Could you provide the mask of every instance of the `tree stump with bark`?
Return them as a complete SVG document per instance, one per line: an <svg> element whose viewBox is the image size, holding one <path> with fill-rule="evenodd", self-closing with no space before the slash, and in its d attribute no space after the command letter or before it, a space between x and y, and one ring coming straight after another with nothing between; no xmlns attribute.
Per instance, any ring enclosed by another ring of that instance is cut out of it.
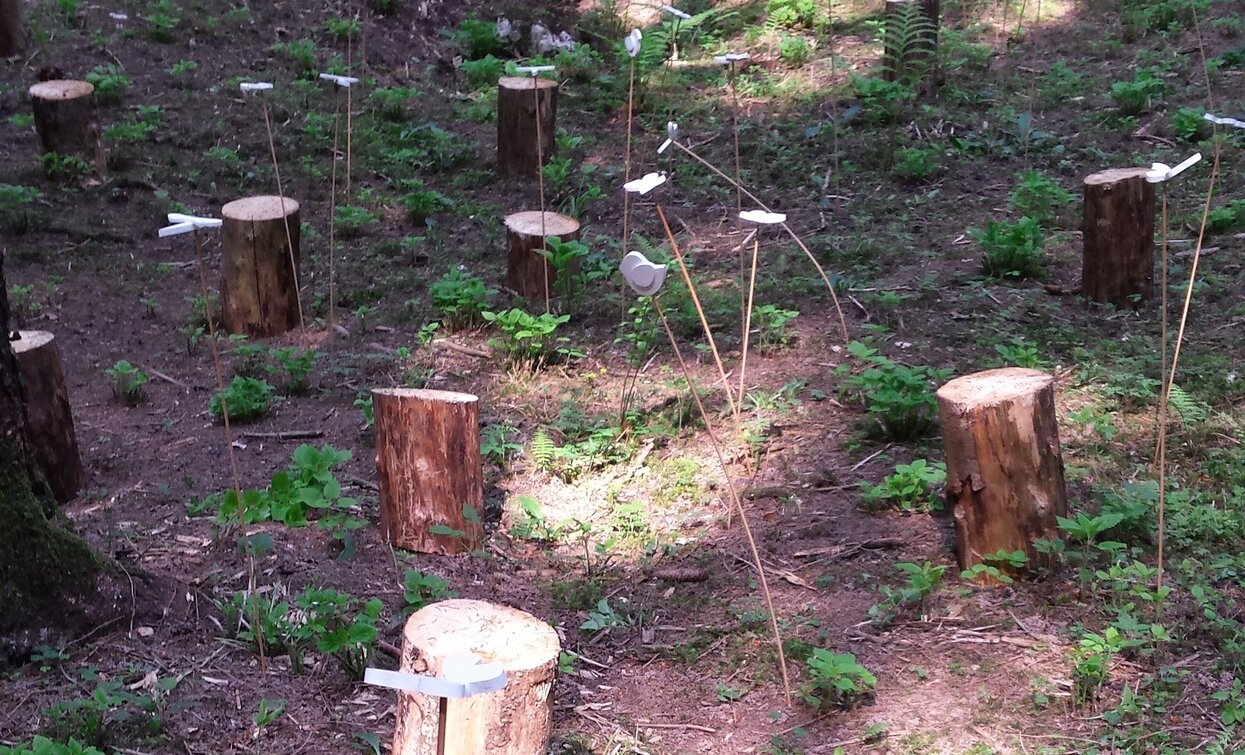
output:
<svg viewBox="0 0 1245 755"><path fill-rule="evenodd" d="M21 6L21 0L0 0L0 58L8 58L22 53L26 49L27 37L22 23Z"/></svg>
<svg viewBox="0 0 1245 755"><path fill-rule="evenodd" d="M546 240L555 237L565 241L579 240L580 224L575 219L553 212L525 211L507 215L503 221L506 231L508 264L507 285L519 295L533 301L546 301L555 294L556 272L546 259L535 250L545 248Z"/></svg>
<svg viewBox="0 0 1245 755"><path fill-rule="evenodd" d="M55 154L64 159L81 161L86 171L87 181L100 181L106 177L107 164L93 85L84 81L55 79L36 83L29 90L36 129L46 155ZM69 170L69 166L57 165L55 159L50 159L46 166L50 176L56 178L54 171Z"/></svg>
<svg viewBox="0 0 1245 755"><path fill-rule="evenodd" d="M1084 178L1083 251L1082 291L1087 300L1123 307L1135 307L1153 295L1155 260L1154 236L1155 220L1155 188L1145 180L1147 168L1106 169Z"/></svg>
<svg viewBox="0 0 1245 755"><path fill-rule="evenodd" d="M299 326L301 319L298 281L300 230L299 202L274 196L255 196L230 202L222 208L222 251L221 318L227 332L257 338L277 336Z"/></svg>
<svg viewBox="0 0 1245 755"><path fill-rule="evenodd" d="M73 500L85 482L85 472L81 462L67 391L53 334L41 331L19 331L20 339L11 343L24 384L27 418L27 439L36 462L49 485L55 499L61 504Z"/></svg>
<svg viewBox="0 0 1245 755"><path fill-rule="evenodd" d="M1018 368L1003 368L976 373L952 380L936 391L947 470L947 500L953 511L958 559L962 570L981 564L997 567L1004 573L1022 573L1047 561L1033 546L1034 540L1059 538L1056 517L1066 515L1067 505L1054 399L1054 378L1040 371ZM992 556L1001 552L1024 552L1027 565L1017 569Z"/></svg>
<svg viewBox="0 0 1245 755"><path fill-rule="evenodd" d="M407 673L440 676L447 658L465 653L475 654L483 663L499 663L507 674L507 685L501 690L466 698L448 700L410 692L400 692L392 755L546 755L552 732L552 689L561 648L557 633L549 625L523 611L476 600L453 599L432 604L419 610L406 621L400 669Z"/></svg>
<svg viewBox="0 0 1245 755"><path fill-rule="evenodd" d="M914 84L919 91L932 91L936 85L937 50L939 26L940 0L886 0L883 66L883 78L887 81L900 81Z"/></svg>
<svg viewBox="0 0 1245 755"><path fill-rule="evenodd" d="M499 172L504 176L536 180L538 171L555 154L556 114L559 87L556 81L535 77L503 77L499 80L497 112L498 132L497 144Z"/></svg>
<svg viewBox="0 0 1245 755"><path fill-rule="evenodd" d="M425 553L458 554L478 549L483 537L483 513L482 464L479 436L478 398L471 394L419 389L389 388L373 390L382 534L385 540L399 548Z"/></svg>

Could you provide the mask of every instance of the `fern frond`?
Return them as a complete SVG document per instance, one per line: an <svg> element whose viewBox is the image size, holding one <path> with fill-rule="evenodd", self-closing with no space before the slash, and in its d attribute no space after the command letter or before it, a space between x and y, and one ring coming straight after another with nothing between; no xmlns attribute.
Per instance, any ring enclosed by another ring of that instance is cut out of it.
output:
<svg viewBox="0 0 1245 755"><path fill-rule="evenodd" d="M1169 407L1179 414L1182 424L1186 425L1203 423L1208 419L1210 412L1210 407L1194 398L1177 385L1172 384L1169 390Z"/></svg>
<svg viewBox="0 0 1245 755"><path fill-rule="evenodd" d="M925 13L920 0L910 0L898 6L897 12L888 16L883 26L881 35L884 43L883 71L893 80L912 85L918 83L933 63L936 45L937 23Z"/></svg>
<svg viewBox="0 0 1245 755"><path fill-rule="evenodd" d="M553 468L558 448L544 428L538 428L532 436L529 448L529 454L533 462L541 471L550 472Z"/></svg>

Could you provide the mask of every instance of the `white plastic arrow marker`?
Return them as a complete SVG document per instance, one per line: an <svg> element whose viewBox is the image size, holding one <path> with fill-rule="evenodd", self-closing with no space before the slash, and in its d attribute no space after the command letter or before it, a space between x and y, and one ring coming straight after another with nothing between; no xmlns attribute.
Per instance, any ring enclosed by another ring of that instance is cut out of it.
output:
<svg viewBox="0 0 1245 755"><path fill-rule="evenodd" d="M767 212L762 210L750 210L746 211L741 211L738 215L740 219L757 224L767 225L780 224L786 222L787 216L782 213Z"/></svg>
<svg viewBox="0 0 1245 755"><path fill-rule="evenodd" d="M162 238L184 234L200 229L219 228L222 224L222 220L214 218L200 217L178 213L169 213L167 217L168 221L171 225L161 228L158 233L158 237Z"/></svg>
<svg viewBox="0 0 1245 755"><path fill-rule="evenodd" d="M675 122L667 122L667 138L659 147L656 154L661 154L677 139L678 133L678 124Z"/></svg>
<svg viewBox="0 0 1245 755"><path fill-rule="evenodd" d="M716 56L714 58L715 63L722 65L726 65L749 60L751 56L750 53L729 53L724 55Z"/></svg>
<svg viewBox="0 0 1245 755"><path fill-rule="evenodd" d="M666 265L654 264L638 251L630 251L623 259L620 265L620 271L630 287L638 294L648 296L656 294L662 286L666 277L667 269Z"/></svg>
<svg viewBox="0 0 1245 755"><path fill-rule="evenodd" d="M243 82L239 85L242 92L245 93L249 92L270 90L274 87L272 83L264 82Z"/></svg>
<svg viewBox="0 0 1245 755"><path fill-rule="evenodd" d="M498 663L482 664L476 655L469 653L452 655L445 660L442 677L434 677L370 668L366 669L364 681L368 684L406 691L416 692L442 698L458 699L500 690L505 687L507 680L506 673Z"/></svg>
<svg viewBox="0 0 1245 755"><path fill-rule="evenodd" d="M338 86L348 88L359 82L359 78L337 75L329 73L319 73L319 79L332 82Z"/></svg>
<svg viewBox="0 0 1245 755"><path fill-rule="evenodd" d="M520 66L515 69L521 73L525 73L533 77L537 77L542 73L555 71L555 66L551 65L546 65L544 66Z"/></svg>
<svg viewBox="0 0 1245 755"><path fill-rule="evenodd" d="M640 29L633 29L624 39L624 44L629 57L634 58L637 56L641 48L642 35Z"/></svg>
<svg viewBox="0 0 1245 755"><path fill-rule="evenodd" d="M693 17L687 13L669 5L663 5L662 10L668 14L678 19L685 20L689 20Z"/></svg>
<svg viewBox="0 0 1245 755"><path fill-rule="evenodd" d="M623 185L624 190L630 193L636 193L642 195L646 195L654 189L663 184L667 181L667 174L654 172L647 174L640 178L628 182Z"/></svg>
<svg viewBox="0 0 1245 755"><path fill-rule="evenodd" d="M1146 181L1149 183L1161 183L1171 179L1177 176L1188 168L1201 161L1202 157L1201 153L1196 153L1173 168L1162 163L1153 163L1150 170L1146 173Z"/></svg>
<svg viewBox="0 0 1245 755"><path fill-rule="evenodd" d="M1245 129L1245 122L1234 118L1226 117L1220 117L1206 112L1203 117L1207 121L1220 125L1229 126L1240 129Z"/></svg>

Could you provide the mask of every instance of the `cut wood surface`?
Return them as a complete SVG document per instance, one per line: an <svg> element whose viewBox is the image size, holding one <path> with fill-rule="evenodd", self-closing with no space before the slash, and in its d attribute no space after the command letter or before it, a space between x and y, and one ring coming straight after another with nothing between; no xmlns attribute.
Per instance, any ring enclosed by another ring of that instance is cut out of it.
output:
<svg viewBox="0 0 1245 755"><path fill-rule="evenodd" d="M1155 252L1154 241L1155 217L1155 188L1145 180L1146 168L1107 169L1084 178L1083 253L1082 289L1086 299L1122 307L1133 307L1152 297L1154 286Z"/></svg>
<svg viewBox="0 0 1245 755"><path fill-rule="evenodd" d="M300 320L298 287L298 266L300 259L300 207L296 200L274 196L254 196L230 202L222 207L222 269L221 292L222 321L227 332L255 337L273 337L298 327Z"/></svg>
<svg viewBox="0 0 1245 755"><path fill-rule="evenodd" d="M1033 540L1059 538L1056 517L1066 515L1066 497L1054 401L1054 378L1040 371L1018 368L1005 368L976 373L952 380L938 390L937 396L947 471L947 499L953 509L958 559L963 570L983 562L1011 572L1005 565L985 558L1000 551L1023 551L1029 567L1046 562L1033 546Z"/></svg>
<svg viewBox="0 0 1245 755"><path fill-rule="evenodd" d="M561 646L555 629L524 611L477 600L452 599L426 606L407 619L400 667L403 672L440 676L447 657L471 652L484 663L499 663L508 675L503 690L458 700L445 700L416 693L400 692L393 746L393 755L546 755L552 731L552 691Z"/></svg>
<svg viewBox="0 0 1245 755"><path fill-rule="evenodd" d="M508 266L507 285L522 297L535 301L542 301L554 295L556 280L554 268L536 250L545 248L545 239L556 237L563 241L579 240L580 224L575 219L554 212L524 211L505 216L504 223L506 230Z"/></svg>
<svg viewBox="0 0 1245 755"><path fill-rule="evenodd" d="M92 172L88 179L101 180L105 177L107 166L93 84L83 81L55 79L34 84L29 90L36 129L45 153L76 157L85 162Z"/></svg>
<svg viewBox="0 0 1245 755"><path fill-rule="evenodd" d="M559 87L556 81L536 77L503 77L499 80L497 111L497 143L499 172L504 176L519 177L535 181L540 167L554 155L556 148L556 113Z"/></svg>
<svg viewBox="0 0 1245 755"><path fill-rule="evenodd" d="M373 390L376 437L376 458L380 487L380 520L382 536L396 547L424 553L458 554L478 549L483 536L483 492L479 429L478 398L470 394L421 389L389 388Z"/></svg>
<svg viewBox="0 0 1245 755"><path fill-rule="evenodd" d="M74 499L85 483L85 473L80 457L69 399L53 334L42 331L20 331L18 340L11 342L23 383L28 417L27 437L35 458L57 501L63 503Z"/></svg>

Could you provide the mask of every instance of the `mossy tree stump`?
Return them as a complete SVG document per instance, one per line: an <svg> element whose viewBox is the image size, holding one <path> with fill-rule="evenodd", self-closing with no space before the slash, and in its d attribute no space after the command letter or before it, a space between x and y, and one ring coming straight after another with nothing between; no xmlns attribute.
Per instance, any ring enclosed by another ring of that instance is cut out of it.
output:
<svg viewBox="0 0 1245 755"><path fill-rule="evenodd" d="M56 500L61 503L71 501L81 489L85 481L85 474L80 458L67 391L53 334L41 331L19 331L20 338L12 343L24 385L28 423L27 436L34 457Z"/></svg>
<svg viewBox="0 0 1245 755"><path fill-rule="evenodd" d="M93 85L84 81L58 79L40 82L30 87L29 91L36 129L46 155L56 155L63 159L80 161L86 167L88 181L104 180L107 170L107 164ZM46 166L51 177L56 170L66 170L69 166L57 165L57 159L49 158Z"/></svg>
<svg viewBox="0 0 1245 755"><path fill-rule="evenodd" d="M1154 231L1155 225L1155 188L1146 181L1147 168L1107 169L1084 178L1083 251L1082 290L1086 299L1119 307L1135 307L1153 296L1155 261Z"/></svg>
<svg viewBox="0 0 1245 755"><path fill-rule="evenodd" d="M300 242L299 203L287 197L283 200L276 196L254 196L230 202L222 208L222 251L221 316L226 332L260 338L280 335L299 326L301 319L298 285L299 278Z"/></svg>
<svg viewBox="0 0 1245 755"><path fill-rule="evenodd" d="M497 112L498 131L497 148L499 172L504 176L536 180L538 171L555 154L556 114L559 87L556 81L535 77L504 77L499 80Z"/></svg>

